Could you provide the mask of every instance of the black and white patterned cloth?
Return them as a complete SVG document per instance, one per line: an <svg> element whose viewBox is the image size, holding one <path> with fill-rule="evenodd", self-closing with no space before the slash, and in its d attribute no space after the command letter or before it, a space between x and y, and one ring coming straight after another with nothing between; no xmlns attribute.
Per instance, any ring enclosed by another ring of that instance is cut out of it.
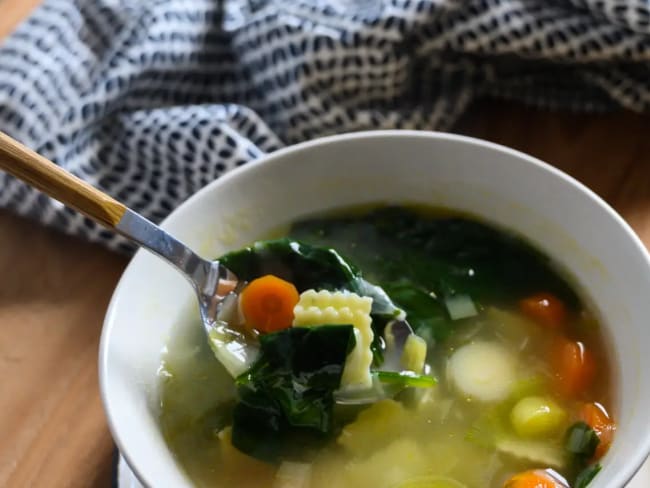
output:
<svg viewBox="0 0 650 488"><path fill-rule="evenodd" d="M448 129L473 99L489 95L539 106L594 111L622 107L637 111L650 109L650 0L47 0L0 48L0 128L157 222L187 197L227 171L286 144L334 133L379 128ZM128 253L125 243L81 216L7 176L0 173L0 206Z"/></svg>

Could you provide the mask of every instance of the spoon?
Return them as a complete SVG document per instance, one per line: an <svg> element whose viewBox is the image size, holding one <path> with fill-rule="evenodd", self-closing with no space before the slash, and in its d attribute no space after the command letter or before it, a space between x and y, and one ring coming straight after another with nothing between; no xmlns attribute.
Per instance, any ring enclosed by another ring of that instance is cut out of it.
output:
<svg viewBox="0 0 650 488"><path fill-rule="evenodd" d="M198 297L201 319L208 335L215 326L222 301L226 296L239 290L242 284L235 274L217 261L210 261L201 257L187 246L141 215L35 152L0 131L0 169L20 179L55 199L84 214L101 225L118 233L160 257L175 267L190 283Z"/></svg>
<svg viewBox="0 0 650 488"><path fill-rule="evenodd" d="M245 285L235 274L216 260L210 261L201 257L187 246L141 215L8 136L0 131L0 169L27 183L53 198L78 211L105 227L125 237L158 256L176 268L190 282L198 299L201 319L211 347L217 358L234 378L244 372L253 361L258 351L257 347L248 343L241 333L229 327L225 317L231 313L238 294ZM414 332L404 320L394 321L391 329L395 338L392 354L387 359L387 369L397 371L399 367L399 357L407 337ZM362 404L378 401L381 392L353 398L340 397L336 402L350 404Z"/></svg>

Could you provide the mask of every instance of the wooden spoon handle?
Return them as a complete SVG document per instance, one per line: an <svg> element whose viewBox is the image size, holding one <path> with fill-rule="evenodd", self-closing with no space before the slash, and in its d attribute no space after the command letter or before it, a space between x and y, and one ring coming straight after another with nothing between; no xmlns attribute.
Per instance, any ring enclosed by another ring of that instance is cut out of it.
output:
<svg viewBox="0 0 650 488"><path fill-rule="evenodd" d="M82 213L109 228L114 228L128 209L124 205L53 163L0 131L0 169L33 186L49 196Z"/></svg>

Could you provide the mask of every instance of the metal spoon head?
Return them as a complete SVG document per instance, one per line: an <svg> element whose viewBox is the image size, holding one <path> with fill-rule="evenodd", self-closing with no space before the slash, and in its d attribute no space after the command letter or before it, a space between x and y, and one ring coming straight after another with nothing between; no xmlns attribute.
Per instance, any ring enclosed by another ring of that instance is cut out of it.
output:
<svg viewBox="0 0 650 488"><path fill-rule="evenodd" d="M201 287L198 291L200 312L207 339L215 355L233 377L243 374L253 363L259 353L259 347L241 331L229 324L236 322L238 312L238 295L246 285L231 271L217 261L213 261L204 276ZM406 340L413 330L405 320L393 320L386 327L385 337L391 337L382 369L386 371L401 371L400 359ZM338 392L335 396L336 403L343 405L367 405L395 395L399 391L392 387L383 385L375 379L372 388L366 391L352 392Z"/></svg>
<svg viewBox="0 0 650 488"><path fill-rule="evenodd" d="M243 373L252 365L259 351L258 347L246 338L245 334L230 325L232 319L237 313L237 297L246 284L231 271L217 261L207 262L207 268L196 282L200 314L207 341L216 357L234 379Z"/></svg>
<svg viewBox="0 0 650 488"><path fill-rule="evenodd" d="M245 284L230 270L216 261L207 262L208 269L199 271L195 274L200 274L195 280L199 302L201 317L206 327L217 321L217 317L225 298L232 293L238 294Z"/></svg>

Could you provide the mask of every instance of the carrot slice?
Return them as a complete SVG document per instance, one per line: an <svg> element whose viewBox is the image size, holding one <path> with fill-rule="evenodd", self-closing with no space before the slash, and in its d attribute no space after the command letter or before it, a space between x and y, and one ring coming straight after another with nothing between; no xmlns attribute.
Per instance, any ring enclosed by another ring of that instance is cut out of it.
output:
<svg viewBox="0 0 650 488"><path fill-rule="evenodd" d="M272 275L266 275L250 282L240 294L240 306L247 327L266 333L277 331L291 327L294 316L293 310L299 299L298 292L293 284Z"/></svg>
<svg viewBox="0 0 650 488"><path fill-rule="evenodd" d="M613 439L616 428L616 424L601 404L595 403L585 403L581 408L579 412L579 417L595 431L600 441L596 449L594 456L595 460L600 459L607 451Z"/></svg>
<svg viewBox="0 0 650 488"><path fill-rule="evenodd" d="M558 482L545 472L542 470L532 470L530 471L526 471L515 475L505 482L504 488L563 488L565 485Z"/></svg>
<svg viewBox="0 0 650 488"><path fill-rule="evenodd" d="M590 386L594 379L596 371L596 363L591 353L582 342L569 340L563 337L559 337L554 341L552 357L551 359L557 381L557 386L560 393L567 397L577 397L582 393Z"/></svg>
<svg viewBox="0 0 650 488"><path fill-rule="evenodd" d="M519 307L522 313L541 325L555 329L559 328L565 323L567 315L566 307L563 302L553 295L549 293L539 293L519 301Z"/></svg>

